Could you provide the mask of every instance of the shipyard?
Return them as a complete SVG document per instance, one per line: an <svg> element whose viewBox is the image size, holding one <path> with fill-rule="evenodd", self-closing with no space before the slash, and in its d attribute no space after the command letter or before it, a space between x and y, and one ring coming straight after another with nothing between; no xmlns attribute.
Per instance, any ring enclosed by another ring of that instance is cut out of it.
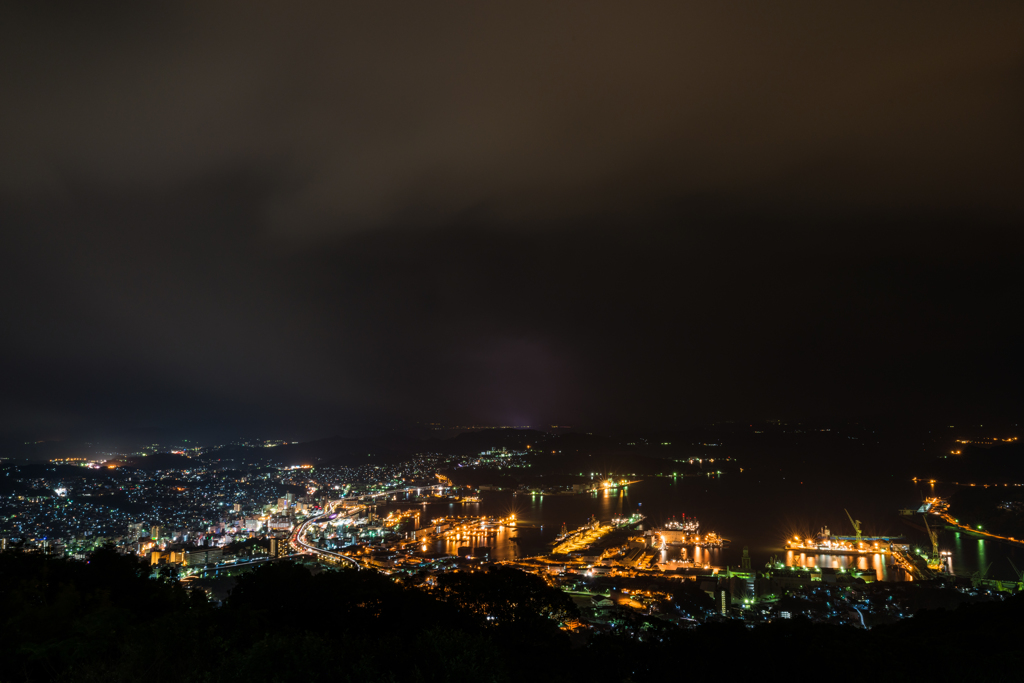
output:
<svg viewBox="0 0 1024 683"><path fill-rule="evenodd" d="M762 2L255 2L4 3L0 143L0 311L0 683L330 682L634 683L817 673L836 679L1015 681L1024 673L1024 353L1020 310L1024 295L1024 3Z"/></svg>
<svg viewBox="0 0 1024 683"><path fill-rule="evenodd" d="M715 615L756 624L803 614L817 621L866 628L898 618L912 608L900 602L878 605L877 595L943 595L947 590L966 598L1024 589L1024 578L994 582L979 572L956 575L952 551L941 544L940 535L947 527L948 502L936 497L928 498L908 516L894 507L889 511L892 527L923 532L929 543L914 546L906 533L871 534L849 510L839 509L845 522L838 532L823 524L816 533L779 538L768 560L755 561L746 540L736 561L721 561L734 552L730 538L744 529L707 529L697 515L676 509L655 524L636 493L665 485L636 478L605 478L593 486L535 488L501 492L441 480L426 497L421 490L397 490L328 505L330 513L304 528L305 541L296 537L301 552L430 583L446 572L508 567L534 574L573 597L585 618L572 629L599 629L630 611L693 625ZM583 501L604 511L604 518L593 512L581 523L551 523L547 505L578 506ZM705 596L712 608L707 613L678 612L656 606L680 593ZM486 514L500 499L506 514ZM519 502L524 494L534 502L524 509ZM444 508L454 512L436 516L432 511ZM817 612L819 601L830 607Z"/></svg>
<svg viewBox="0 0 1024 683"><path fill-rule="evenodd" d="M31 510L48 509L55 520L68 507L109 495L94 479L171 492L200 509L206 499L236 498L230 519L202 526L161 524L154 518L131 522L125 534L93 540L92 548L33 539L14 547L32 557L85 556L111 551L141 561L154 581L171 581L217 605L230 605L235 587L278 571L301 571L313 576L337 574L345 581L387 581L411 601L423 598L474 605L483 619L501 614L486 595L506 593L512 584L561 608L545 618L582 653L612 637L641 642L731 622L750 629L821 624L868 632L904 623L922 609L951 609L963 604L1001 605L1024 592L1024 578L1018 570L1019 533L995 520L977 519L973 499L991 500L1007 517L1018 512L1017 487L950 487L932 479L892 481L876 501L857 500L855 484L788 516L745 514L748 509L771 511L812 481L806 473L790 482L785 472L773 478L728 456L703 459L663 459L655 471L530 472L534 463L524 449L504 448L453 456L423 455L389 466L262 466L228 462L233 479L218 476L226 464L202 453L186 456L149 456L163 469L151 476L134 467L141 459L117 463L53 463L58 480L45 480L55 497L17 499L19 520Z"/></svg>

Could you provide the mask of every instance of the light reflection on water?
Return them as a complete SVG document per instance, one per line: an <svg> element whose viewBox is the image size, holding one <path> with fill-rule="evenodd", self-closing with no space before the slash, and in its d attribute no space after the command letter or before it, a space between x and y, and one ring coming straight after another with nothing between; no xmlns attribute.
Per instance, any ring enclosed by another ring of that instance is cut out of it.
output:
<svg viewBox="0 0 1024 683"><path fill-rule="evenodd" d="M547 552L564 523L570 531L580 527L593 515L602 522L639 510L648 517L647 528L683 514L700 518L702 532L715 531L732 540L731 545L718 549L689 549L691 559L702 565L739 567L744 546L749 546L753 569L761 569L773 556L790 566L794 562L783 548L784 539L794 534L809 535L825 524L836 533L849 532L844 506L866 523L865 534L904 535L913 549L928 543L923 528L916 528L895 512L931 492L932 486L914 487L908 482L862 482L830 479L817 483L784 480L769 485L743 476L727 475L720 478L651 479L625 487L572 496L513 496L509 491L484 491L480 503L434 503L420 506L424 525L433 518L462 515L503 517L515 513L522 528L498 530L494 537L437 542L431 550L455 554L460 546L491 546L493 559L513 559ZM939 549L952 550L955 574L967 576L993 562L992 575L1003 565L1008 573L1007 547L941 529ZM858 567L883 580L901 580L902 570L888 569L889 555L837 556L811 554L804 561L811 566ZM669 547L666 559L678 558L678 551ZM380 506L377 514L385 514L390 506Z"/></svg>
<svg viewBox="0 0 1024 683"><path fill-rule="evenodd" d="M849 570L854 569L865 572L874 572L876 581L897 581L906 579L904 571L898 567L890 568L892 561L890 556L879 553L868 555L845 555L813 554L788 550L785 555L784 564L788 567L798 566L808 568L817 567Z"/></svg>

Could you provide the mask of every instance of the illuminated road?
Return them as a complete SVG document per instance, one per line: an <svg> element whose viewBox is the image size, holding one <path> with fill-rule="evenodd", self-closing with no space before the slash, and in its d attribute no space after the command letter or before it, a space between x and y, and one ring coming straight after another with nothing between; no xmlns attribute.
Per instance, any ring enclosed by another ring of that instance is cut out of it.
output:
<svg viewBox="0 0 1024 683"><path fill-rule="evenodd" d="M229 562L199 569L194 571L190 576L195 576L206 575L212 573L217 573L223 570L231 570L239 567L254 566L274 561L277 559L289 559L301 557L301 553L284 556L281 558L274 558L268 557L240 562Z"/></svg>
<svg viewBox="0 0 1024 683"><path fill-rule="evenodd" d="M290 542L293 549L303 554L312 554L326 561L337 564L348 563L358 569L366 569L357 560L350 556L316 547L305 541L305 536L310 525L325 521L335 515L338 506L346 501L341 500L330 502L321 514L309 518L300 524L291 535ZM386 498L404 493L436 488L441 485L431 485L433 486L409 487L362 495L359 500L369 499ZM361 507L347 509L345 516L350 516L362 511Z"/></svg>
<svg viewBox="0 0 1024 683"><path fill-rule="evenodd" d="M322 514L309 518L300 524L293 533L290 541L293 548L303 553L315 555L329 562L336 563L346 562L358 569L364 568L353 558L343 554L318 548L307 543L304 538L310 525L322 521L332 516L337 505L340 501L329 503ZM354 508L348 512L354 514L361 508Z"/></svg>
<svg viewBox="0 0 1024 683"><path fill-rule="evenodd" d="M433 490L435 489L442 490L446 487L440 484L436 484L428 486L409 487L398 489L393 489L388 491L360 494L358 499L361 501L368 499L386 498L400 494L404 494L426 490Z"/></svg>
<svg viewBox="0 0 1024 683"><path fill-rule="evenodd" d="M973 528L969 525L961 523L954 519L948 511L949 505L948 501L940 498L931 498L927 501L932 503L933 507L931 513L939 517L949 524L963 530L989 539L1002 541L1014 544L1024 545L1024 541L1011 537L1005 537L994 534L978 529Z"/></svg>

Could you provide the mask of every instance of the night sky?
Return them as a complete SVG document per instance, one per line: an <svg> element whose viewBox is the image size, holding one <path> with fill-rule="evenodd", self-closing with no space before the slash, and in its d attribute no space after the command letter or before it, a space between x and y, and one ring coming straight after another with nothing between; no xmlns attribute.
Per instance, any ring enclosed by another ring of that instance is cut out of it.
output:
<svg viewBox="0 0 1024 683"><path fill-rule="evenodd" d="M361 425L458 424L567 424L590 430L677 427L708 419L1016 416L1024 406L1024 5L1014 2L534 2L509 3L24 3L0 8L0 434L43 437L152 427L228 431L276 438L325 436Z"/></svg>

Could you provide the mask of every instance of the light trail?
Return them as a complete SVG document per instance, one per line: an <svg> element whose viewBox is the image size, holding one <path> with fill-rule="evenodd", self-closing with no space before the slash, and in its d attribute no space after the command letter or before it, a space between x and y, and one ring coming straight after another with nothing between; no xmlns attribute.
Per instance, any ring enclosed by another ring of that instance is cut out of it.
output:
<svg viewBox="0 0 1024 683"><path fill-rule="evenodd" d="M939 517L949 524L970 533L992 539L1014 544L1024 545L1024 541L1019 540L1013 537L1006 537L997 535L983 530L979 528L973 528L969 525L958 522L949 512L949 503L944 499L936 497L929 498L927 502L931 502L933 506L931 513Z"/></svg>
<svg viewBox="0 0 1024 683"><path fill-rule="evenodd" d="M340 501L333 503L329 503L321 514L309 518L300 524L293 533L290 542L294 548L304 553L315 555L333 563L344 562L349 563L357 569L364 569L357 560L349 556L315 547L304 540L305 535L310 525L331 517L334 513L335 507ZM350 515L357 512L362 508L352 508Z"/></svg>

